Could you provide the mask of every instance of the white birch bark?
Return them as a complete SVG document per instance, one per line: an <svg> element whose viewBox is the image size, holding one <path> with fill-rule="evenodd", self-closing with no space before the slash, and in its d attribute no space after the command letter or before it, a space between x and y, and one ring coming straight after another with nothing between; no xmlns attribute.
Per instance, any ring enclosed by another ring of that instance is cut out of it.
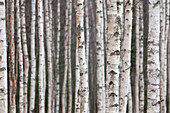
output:
<svg viewBox="0 0 170 113"><path fill-rule="evenodd" d="M163 0L160 0L160 101L161 99L160 108L160 112L162 113L166 113L166 85L167 81L166 83L167 78L166 67L165 68L166 62L166 45L167 47L165 36L165 27L166 29L165 24L166 26L165 21L166 21L165 18L166 20L165 16L166 18L165 11L165 2L167 1Z"/></svg>
<svg viewBox="0 0 170 113"><path fill-rule="evenodd" d="M24 100L24 89L23 84L24 86L23 77L23 53L21 41L21 24L20 20L21 22L20 15L20 7L19 0L17 0L16 3L17 10L16 14L17 18L16 17L17 25L17 39L18 37L17 43L17 47L19 55L19 79L20 77L19 84L20 89L19 93L20 91L19 96L19 109L20 113L23 113L24 112L24 108L23 104Z"/></svg>
<svg viewBox="0 0 170 113"><path fill-rule="evenodd" d="M104 47L103 36L103 0L96 0L96 48L97 52L96 50L97 60L97 109L99 113L105 112L104 111L105 108L104 103L105 105L104 100L105 99L103 95L104 91L103 93L104 81L104 49L103 45Z"/></svg>
<svg viewBox="0 0 170 113"><path fill-rule="evenodd" d="M77 31L78 47L78 56L80 68L80 94L81 98L80 107L80 112L83 113L88 113L89 111L89 95L88 78L87 69L87 65L85 57L85 44L84 27L84 0L77 0L76 3L77 8L76 9L76 25Z"/></svg>
<svg viewBox="0 0 170 113"><path fill-rule="evenodd" d="M76 84L75 97L75 113L80 113L80 100L81 102L80 97L80 75L79 77L80 73L79 63L78 56L78 39L76 42Z"/></svg>
<svg viewBox="0 0 170 113"><path fill-rule="evenodd" d="M140 57L140 53L139 55L140 51L139 43L140 37L140 32L139 34L140 30L140 24L139 26L140 22L139 24L140 18L139 6L140 8L139 4L140 6L140 0L137 0L136 3L136 69L135 84L135 105L134 110L135 108L135 113L139 113L139 84L138 86L139 82L139 77L140 71L139 73L139 68L140 62L139 64L140 59L139 61Z"/></svg>
<svg viewBox="0 0 170 113"><path fill-rule="evenodd" d="M23 48L24 62L24 79L23 77L24 81L24 104L23 102L24 106L24 113L25 113L29 112L27 111L28 109L28 105L27 94L28 90L27 92L28 83L28 79L29 65L28 53L27 49L27 45L26 32L26 24L25 20L26 22L25 17L25 0L21 0L21 32L22 42Z"/></svg>
<svg viewBox="0 0 170 113"><path fill-rule="evenodd" d="M6 34L6 26L5 11L5 0L0 0L0 38L1 36L0 41L0 109L1 113L8 113L8 103L7 92L8 94L7 90L8 92L7 86L8 88L7 81L7 49Z"/></svg>
<svg viewBox="0 0 170 113"><path fill-rule="evenodd" d="M160 111L160 86L159 88L160 83L160 79L159 77L160 73L160 69L159 52L159 45L160 27L160 13L155 13L160 11L160 1L158 0L149 0L149 30L148 43L147 68L148 83L147 90L147 113L151 113L151 112L155 113L159 113Z"/></svg>
<svg viewBox="0 0 170 113"><path fill-rule="evenodd" d="M52 45L52 41L50 25L50 14L51 12L49 6L50 8L49 2L51 2L47 0L46 2L45 0L45 21L46 29L45 27L47 46L47 59L48 75L48 112L51 113L52 111L52 75L53 77L52 70L52 56L51 51L52 47L51 49Z"/></svg>
<svg viewBox="0 0 170 113"><path fill-rule="evenodd" d="M140 1L139 6L140 19L139 22L139 48L140 48L139 53L140 57L139 55L139 112L142 113L144 112L144 81L143 66L143 1Z"/></svg>
<svg viewBox="0 0 170 113"><path fill-rule="evenodd" d="M107 26L107 52L106 50L107 59L106 82L106 113L115 112L115 113L119 113L119 76L120 72L119 68L120 64L120 38L121 34L120 30L121 22L121 18L119 14L118 16L117 0L115 1L110 1L108 0L107 3Z"/></svg>
<svg viewBox="0 0 170 113"><path fill-rule="evenodd" d="M15 71L15 50L14 35L14 0L10 0L9 3L9 19L10 37L9 48L10 54L9 52L10 56L10 67L11 67L9 71L10 75L9 73L10 79L10 86L9 99L10 99L9 101L10 105L9 109L10 109L9 111L13 113L17 112L16 111L16 104L15 100L16 94L15 95L16 91L16 86Z"/></svg>
<svg viewBox="0 0 170 113"><path fill-rule="evenodd" d="M35 49L35 24L36 14L35 16L36 10L36 0L31 0L31 5L32 13L31 18L32 16L31 25L31 84L30 99L30 107L29 111L30 113L34 113L35 107L35 90L36 74L36 64Z"/></svg>
<svg viewBox="0 0 170 113"><path fill-rule="evenodd" d="M71 64L71 46L72 32L72 0L69 0L69 16L68 14L69 18L68 16L69 22L68 37L68 85L69 93L68 91L69 95L69 99L68 108L68 113L72 113L72 79Z"/></svg>
<svg viewBox="0 0 170 113"><path fill-rule="evenodd" d="M119 109L119 113L125 113L127 109L127 103L128 101L130 106L131 104L131 88L130 75L131 59L131 44L132 28L132 7L133 1L131 0L125 0L125 17L124 34L124 39L122 47L123 50L122 63L121 78L120 85L121 83L120 88L120 98L119 102L120 106ZM130 108L129 110L131 113L132 109L131 111L131 106L128 107Z"/></svg>
<svg viewBox="0 0 170 113"><path fill-rule="evenodd" d="M69 16L68 18L69 10L69 1L66 1L66 10L65 14L66 18L65 31L65 38L64 45L65 49L64 54L65 63L64 74L63 84L62 93L62 113L66 113L66 109L67 105L66 100L66 85L67 83L66 84L67 80L68 64L68 37L69 23Z"/></svg>
<svg viewBox="0 0 170 113"><path fill-rule="evenodd" d="M42 70L46 69L44 67L44 61L45 63L44 58L44 36L43 32L44 30L43 26L44 28L43 22L44 24L43 15L43 2L42 0L38 0L37 4L38 6L38 29L39 45L39 62L40 60L39 65L39 76L38 74L39 80L39 112L41 113L45 113L45 109L44 104L45 104L45 100L44 96L45 98L44 83L44 71Z"/></svg>
<svg viewBox="0 0 170 113"><path fill-rule="evenodd" d="M57 7L57 30L58 28L57 33L57 49L56 64L56 69L57 77L57 81L56 86L57 84L56 89L56 113L59 113L59 109L60 97L60 81L59 66L59 59L60 55L59 57L60 53L59 55L60 51L60 27L61 29L60 22L60 0L58 0Z"/></svg>

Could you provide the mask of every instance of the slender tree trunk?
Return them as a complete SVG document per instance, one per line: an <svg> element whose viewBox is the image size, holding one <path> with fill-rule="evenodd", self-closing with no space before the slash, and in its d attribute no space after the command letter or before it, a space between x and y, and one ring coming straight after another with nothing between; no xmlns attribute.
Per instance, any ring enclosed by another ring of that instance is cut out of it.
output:
<svg viewBox="0 0 170 113"><path fill-rule="evenodd" d="M121 13L120 15L118 14L119 12L120 14L118 6L122 4L121 2L116 0L117 1L107 1L107 16L108 14L107 20L108 18L107 23L108 27L107 28L107 49L106 53L107 59L106 82L106 112L108 113L112 112L119 113L119 80L120 68L119 70L120 62L120 41L121 33L120 29L121 25Z"/></svg>
<svg viewBox="0 0 170 113"><path fill-rule="evenodd" d="M128 101L131 102L127 99L131 99L131 88L130 77L131 55L131 44L132 28L132 0L125 0L125 20L124 35L124 39L122 47L123 51L122 62L121 79L120 92L120 96L119 100L120 98L119 105L120 103L119 113L125 113L127 109L127 103ZM131 109L128 110L131 111ZM129 104L131 104L130 102Z"/></svg>
<svg viewBox="0 0 170 113"><path fill-rule="evenodd" d="M139 12L140 16L139 21L139 111L140 113L144 113L144 81L143 66L143 1L140 1L139 6Z"/></svg>
<svg viewBox="0 0 170 113"><path fill-rule="evenodd" d="M15 71L15 50L14 35L14 0L10 0L9 3L9 17L10 33L10 37L9 48L10 60L9 58L10 63L10 67L11 67L9 71L10 81L10 93L9 91L10 96L9 100L10 106L10 112L15 113L16 111L16 104L15 100L16 94L16 86Z"/></svg>
<svg viewBox="0 0 170 113"><path fill-rule="evenodd" d="M68 16L69 22L68 37L68 85L69 93L68 91L69 95L69 99L68 108L68 113L71 113L72 111L72 78L71 63L71 46L72 32L72 0L69 0L69 16L68 14L69 18Z"/></svg>
<svg viewBox="0 0 170 113"><path fill-rule="evenodd" d="M80 108L80 112L83 113L88 113L89 111L89 90L88 83L87 64L85 57L85 45L84 28L84 4L83 6L84 0L77 0L76 2L77 6L76 15L76 23L77 31L78 47L78 56L80 67L80 92L79 92L81 97Z"/></svg>
<svg viewBox="0 0 170 113"><path fill-rule="evenodd" d="M67 82L66 84L67 80L68 66L68 37L69 33L68 35L69 25L69 16L68 18L69 10L69 1L66 1L66 10L65 14L66 18L65 31L65 38L64 45L65 49L64 54L65 63L64 74L63 84L62 93L62 113L66 113L66 106L67 108L66 99L66 86Z"/></svg>
<svg viewBox="0 0 170 113"><path fill-rule="evenodd" d="M43 2L42 0L38 0L38 5L37 3L38 7L38 31L39 35L38 33L39 41L39 61L42 61L40 62L39 63L39 76L38 74L39 78L39 112L41 113L45 113L45 106L44 108L45 100L45 93L44 88L45 90L44 85L45 85L44 80L45 79L44 75L45 75L43 70L45 69L44 66L45 62L44 64L45 60L44 62L44 52L45 54L44 47L44 32L43 34L44 29L43 26L44 28L43 22L44 24L43 15Z"/></svg>
<svg viewBox="0 0 170 113"><path fill-rule="evenodd" d="M140 53L139 55L140 51L139 43L140 37L140 22L139 24L140 20L140 14L139 9L140 5L139 7L140 3L140 0L137 0L136 3L136 69L135 84L135 104L134 102L135 108L135 113L139 113L139 84L138 86L139 82L139 74L140 74L139 70L140 60L139 61L140 57Z"/></svg>
<svg viewBox="0 0 170 113"><path fill-rule="evenodd" d="M160 11L160 5L159 0L149 0L150 4L149 5L149 29L148 44L148 50L147 63L148 61L147 68L148 83L147 92L147 113L151 113L151 112L155 113L159 113L160 111L160 86L159 88L160 80L159 76L160 74L160 69L159 52L159 45L160 27L160 13L155 13Z"/></svg>
<svg viewBox="0 0 170 113"><path fill-rule="evenodd" d="M25 0L21 0L21 32L23 47L24 62L24 79L23 77L24 81L24 104L23 102L24 106L24 113L25 113L29 112L27 111L28 109L28 104L27 95L28 89L27 91L28 83L28 79L29 65L28 53L27 48L27 43L26 34L26 30L25 15Z"/></svg>
<svg viewBox="0 0 170 113"><path fill-rule="evenodd" d="M52 43L52 39L50 29L51 31L50 26L50 13L51 13L49 9L51 8L49 8L49 4L50 4L48 0L46 1L45 2L45 24L46 28L45 30L46 34L47 52L47 58L49 59L47 59L48 75L48 112L51 113L52 111L52 102L51 104L52 100L52 74L53 76L52 71L52 55L51 51Z"/></svg>
<svg viewBox="0 0 170 113"><path fill-rule="evenodd" d="M103 35L103 0L96 0L96 46L97 52L96 50L97 58L97 109L99 113L105 112L104 111L105 108L104 103L105 105L104 100L105 99L103 95L104 91L103 93L104 82L105 78L104 80L104 56L103 56L104 51L103 42L104 44L103 40L104 42Z"/></svg>
<svg viewBox="0 0 170 113"><path fill-rule="evenodd" d="M56 91L56 113L59 113L59 109L60 97L60 79L59 68L59 64L60 50L60 27L61 29L60 24L60 0L58 0L57 7L57 29L58 27L57 36L57 52L56 56L57 54L56 59L56 69L57 77L57 81L56 86L57 84Z"/></svg>
<svg viewBox="0 0 170 113"><path fill-rule="evenodd" d="M8 113L8 101L7 96L8 92L6 91L8 91L7 86L7 49L6 34L6 27L5 12L5 0L1 0L0 3L0 10L1 8L0 12L1 16L0 17L0 29L1 27L0 35L1 39L0 37L0 111L3 113Z"/></svg>
<svg viewBox="0 0 170 113"><path fill-rule="evenodd" d="M36 76L36 64L35 49L35 24L36 14L35 16L36 12L36 0L32 0L31 2L32 8L31 6L32 10L32 14L31 27L31 84L30 99L30 113L34 113L35 109L35 84L36 80L35 82Z"/></svg>
<svg viewBox="0 0 170 113"><path fill-rule="evenodd" d="M81 102L80 97L80 70L78 56L78 38L76 41L76 83L75 96L75 113L80 113L80 100Z"/></svg>
<svg viewBox="0 0 170 113"><path fill-rule="evenodd" d="M160 3L160 99L161 101L160 106L161 104L160 108L160 112L162 113L166 113L166 87L167 75L165 67L166 59L165 61L166 55L166 51L165 47L168 45L166 45L165 32L165 27L166 29L165 24L166 26L165 21L166 21L165 18L166 20L165 16L166 18L165 11L165 2L166 2L165 0L161 0Z"/></svg>

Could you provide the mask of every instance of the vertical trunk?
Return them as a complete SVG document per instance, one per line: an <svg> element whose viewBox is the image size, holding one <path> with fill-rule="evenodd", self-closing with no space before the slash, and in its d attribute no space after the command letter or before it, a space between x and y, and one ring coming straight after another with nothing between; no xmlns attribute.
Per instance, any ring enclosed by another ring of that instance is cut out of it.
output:
<svg viewBox="0 0 170 113"><path fill-rule="evenodd" d="M44 80L44 71L42 70L46 69L44 67L45 62L44 64L45 60L44 62L44 37L43 30L44 32L43 26L44 28L43 22L44 24L43 15L43 2L42 0L38 0L38 5L37 3L38 7L38 31L39 35L38 33L39 41L39 76L38 74L39 78L39 111L40 113L44 113L45 112L45 108L44 106L45 102L44 83L45 85Z"/></svg>
<svg viewBox="0 0 170 113"><path fill-rule="evenodd" d="M0 3L0 10L1 8L0 12L1 16L0 17L0 30L1 28L0 35L1 39L0 40L0 111L3 113L8 113L8 106L7 91L7 50L6 35L6 27L5 12L5 0L1 0Z"/></svg>
<svg viewBox="0 0 170 113"><path fill-rule="evenodd" d="M51 13L49 9L51 8L49 8L49 4L50 4L48 0L46 1L45 2L45 23L46 29L45 27L47 46L47 58L49 59L47 59L48 75L48 112L51 113L52 109L52 102L51 104L52 100L52 56L51 51L52 43L52 39L50 29L51 31L50 26L50 13Z"/></svg>
<svg viewBox="0 0 170 113"><path fill-rule="evenodd" d="M96 50L97 58L97 109L99 113L100 113L104 112L105 106L104 107L105 102L104 104L104 98L105 100L103 93L104 95L104 91L103 90L105 86L104 85L104 79L105 81L104 76L104 50L103 33L103 0L96 0L96 48L97 52Z"/></svg>
<svg viewBox="0 0 170 113"><path fill-rule="evenodd" d="M60 0L58 0L57 7L57 29L58 27L57 34L57 51L56 56L57 54L56 59L56 69L57 77L57 81L56 86L57 84L56 91L56 113L59 113L59 109L60 95L60 81L59 66L59 57L60 53L59 55L60 51Z"/></svg>
<svg viewBox="0 0 170 113"><path fill-rule="evenodd" d="M81 102L80 97L80 70L78 56L78 40L76 40L76 84L75 97L75 113L80 113L80 100Z"/></svg>
<svg viewBox="0 0 170 113"><path fill-rule="evenodd" d="M120 105L119 112L121 113L125 113L127 109L127 107L126 109L128 99L132 100L131 99L131 87L130 78L130 74L131 58L130 60L131 54L131 44L132 28L132 0L125 0L125 20L124 35L124 39L122 47L123 51L122 62L121 78L120 93L120 102L119 100ZM128 104L131 105L131 103ZM131 109L128 110L131 111ZM130 100L129 102L131 102Z"/></svg>
<svg viewBox="0 0 170 113"><path fill-rule="evenodd" d="M88 4L89 0L85 0L85 20L86 24L85 22L86 30L86 58L87 66L88 68L89 60L89 39L90 35L89 30L89 8ZM87 71L88 71L88 70L87 69Z"/></svg>
<svg viewBox="0 0 170 113"><path fill-rule="evenodd" d="M76 5L77 3L76 19L77 34L78 44L78 58L80 66L80 94L81 98L80 107L80 112L83 113L88 113L89 111L89 91L88 82L87 65L85 57L85 45L84 28L84 4L83 6L84 0L77 0Z"/></svg>
<svg viewBox="0 0 170 113"><path fill-rule="evenodd" d="M140 23L139 24L140 18L140 14L139 9L140 5L139 7L141 1L139 0L137 0L136 3L137 4L136 7L136 69L135 84L135 104L134 102L135 108L134 106L135 110L135 113L139 113L139 84L138 86L139 82L139 74L140 74L139 70L140 60L139 61L140 57L140 53L139 55L140 49L139 44L140 36L140 32L139 34L140 30L139 26L141 25L139 25Z"/></svg>
<svg viewBox="0 0 170 113"><path fill-rule="evenodd" d="M28 54L27 47L26 31L25 14L25 0L21 0L21 32L22 38L23 48L24 62L24 79L23 77L24 81L24 104L23 102L24 106L24 113L27 113L28 108L27 95L28 89L27 91L28 83L28 78L29 64Z"/></svg>
<svg viewBox="0 0 170 113"><path fill-rule="evenodd" d="M62 113L66 113L66 106L67 108L66 101L66 84L67 80L68 66L68 35L69 23L69 19L68 15L69 11L69 1L66 1L66 10L65 14L66 18L65 31L65 40L64 45L65 49L64 56L65 61L64 59L65 62L64 75L63 79L64 77L63 81L62 96Z"/></svg>
<svg viewBox="0 0 170 113"><path fill-rule="evenodd" d="M160 112L162 113L166 113L166 85L167 81L166 83L167 78L166 67L165 68L166 62L166 51L165 47L168 45L166 45L165 32L165 20L166 22L165 18L166 20L165 15L166 17L165 12L165 2L166 2L165 0L161 0L160 3L160 99L161 101L160 106L161 104L160 108Z"/></svg>
<svg viewBox="0 0 170 113"><path fill-rule="evenodd" d="M10 93L9 91L10 97L10 112L11 112L15 113L16 111L16 106L15 99L16 93L15 95L16 91L15 90L16 86L15 71L15 52L14 37L14 0L10 0L9 3L9 16L10 32L10 39L9 46L10 50L9 48L10 54L9 52L10 56L10 67L11 67L9 71L10 81Z"/></svg>
<svg viewBox="0 0 170 113"><path fill-rule="evenodd" d="M106 53L107 59L106 82L106 112L108 113L112 112L119 113L119 80L120 68L119 70L120 62L120 41L121 33L120 29L121 25L121 13L119 16L121 6L119 5L123 4L122 0L121 2L116 0L117 1L107 1L107 38L107 49Z"/></svg>
<svg viewBox="0 0 170 113"><path fill-rule="evenodd" d="M159 76L160 72L160 68L159 53L159 48L160 24L160 13L155 13L160 11L160 4L159 0L149 0L149 29L148 44L148 50L147 69L148 82L147 93L147 113L152 113L150 112L159 113L160 109L160 86L159 88L160 80Z"/></svg>
<svg viewBox="0 0 170 113"><path fill-rule="evenodd" d="M21 26L20 19L21 21L20 16L20 9L19 0L17 0L16 3L17 10L16 14L17 18L16 17L17 25L17 39L18 37L17 43L17 47L19 54L19 79L20 77L19 84L20 88L19 97L19 109L20 113L23 113L24 112L24 108L23 104L24 100L24 94L23 89L24 91L23 86L24 82L23 81L23 54L21 42Z"/></svg>
<svg viewBox="0 0 170 113"><path fill-rule="evenodd" d="M35 107L35 81L36 77L35 79L36 75L36 64L35 49L35 22L36 16L35 17L36 10L35 12L36 8L36 5L35 7L36 3L36 0L32 0L31 2L32 8L31 6L32 10L32 14L31 17L32 15L31 26L31 84L30 99L30 113L34 113Z"/></svg>
<svg viewBox="0 0 170 113"><path fill-rule="evenodd" d="M140 113L144 113L144 81L143 66L143 1L140 1L139 6L139 12L140 16L139 21L139 111Z"/></svg>
<svg viewBox="0 0 170 113"><path fill-rule="evenodd" d="M71 64L71 46L72 32L72 0L69 0L69 16L68 14L69 18L68 16L69 22L68 37L68 83L69 93L68 91L69 95L69 100L68 109L68 113L71 113L72 111L72 79Z"/></svg>

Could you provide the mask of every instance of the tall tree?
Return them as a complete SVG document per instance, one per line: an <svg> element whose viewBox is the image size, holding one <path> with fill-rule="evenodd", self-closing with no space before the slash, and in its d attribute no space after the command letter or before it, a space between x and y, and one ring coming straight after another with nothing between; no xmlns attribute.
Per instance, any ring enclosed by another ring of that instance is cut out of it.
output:
<svg viewBox="0 0 170 113"><path fill-rule="evenodd" d="M160 1L158 0L149 0L149 30L148 43L147 41L148 47L147 64L147 74L148 78L147 95L147 113L154 112L154 113L158 113L160 110L160 86L159 88L160 80L159 76L160 74L160 69L159 52L159 45L160 27L160 13L156 13L156 12L160 12Z"/></svg>
<svg viewBox="0 0 170 113"><path fill-rule="evenodd" d="M124 36L122 51L123 49L122 64L121 74L120 93L119 103L120 105L119 112L121 113L125 113L127 109L126 107L128 102L129 107L130 105L131 107L131 89L130 74L131 58L130 60L131 54L131 44L132 28L132 7L133 1L131 0L125 0L125 17L124 32ZM128 109L129 111L130 113L132 110L132 108Z"/></svg>
<svg viewBox="0 0 170 113"><path fill-rule="evenodd" d="M80 90L79 92L81 97L80 106L80 112L83 113L88 113L89 111L89 93L88 80L87 67L87 63L85 57L85 44L84 27L84 0L76 0L76 7L77 5L76 12L76 24L77 32L78 48L78 57L80 68Z"/></svg>
<svg viewBox="0 0 170 113"><path fill-rule="evenodd" d="M26 31L25 12L25 0L21 0L21 34L23 47L24 63L24 79L23 77L24 81L24 104L23 102L24 106L24 113L27 113L28 111L27 112L28 108L28 102L27 97L28 99L27 95L28 91L27 86L28 88L28 81L29 65L28 52L27 48L27 44Z"/></svg>
<svg viewBox="0 0 170 113"><path fill-rule="evenodd" d="M103 44L104 46L103 31L103 0L96 0L96 47L97 63L97 109L99 113L105 112L105 102L105 98L103 94L104 94L103 87L105 87L104 80L105 82L104 75L104 48Z"/></svg>
<svg viewBox="0 0 170 113"><path fill-rule="evenodd" d="M39 112L44 113L45 113L45 105L44 107L45 101L45 87L44 89L45 85L45 72L44 74L45 67L44 69L45 62L44 57L45 59L44 54L45 54L44 47L44 35L43 31L44 31L43 25L44 27L43 7L43 0L38 0L37 3L38 9L37 14L38 12L38 29L39 45L39 62L40 60L39 65L39 74L38 72L39 76L38 74L39 82Z"/></svg>
<svg viewBox="0 0 170 113"><path fill-rule="evenodd" d="M35 21L36 17L36 0L31 0L31 7L32 11L31 15L32 13L31 17L32 15L31 24L31 83L30 98L30 107L29 112L32 113L34 112L35 108L35 84L36 80L35 82L36 78L36 64L35 49L35 23L36 19Z"/></svg>
<svg viewBox="0 0 170 113"><path fill-rule="evenodd" d="M9 25L10 30L9 32L10 36L9 49L9 59L10 63L9 64L11 68L9 68L10 84L10 91L9 89L10 93L9 91L10 96L9 100L10 106L9 105L10 109L10 112L14 112L15 113L16 111L16 101L15 103L16 91L15 93L16 85L15 70L15 50L14 35L14 0L9 0Z"/></svg>
<svg viewBox="0 0 170 113"><path fill-rule="evenodd" d="M57 76L56 74L57 78L56 86L57 84L56 89L56 112L59 113L59 109L60 97L60 78L59 67L59 63L60 49L60 30L61 28L60 23L61 25L60 20L60 0L58 0L57 5L57 45L56 49L57 47L56 51L57 49L56 56L56 70Z"/></svg>
<svg viewBox="0 0 170 113"><path fill-rule="evenodd" d="M7 79L7 49L6 34L6 26L5 11L5 0L0 0L0 10L1 8L0 12L1 16L0 14L0 38L1 36L0 41L0 111L3 113L8 113L8 104L7 93L8 95L7 90L8 92L7 86L7 82L8 84Z"/></svg>

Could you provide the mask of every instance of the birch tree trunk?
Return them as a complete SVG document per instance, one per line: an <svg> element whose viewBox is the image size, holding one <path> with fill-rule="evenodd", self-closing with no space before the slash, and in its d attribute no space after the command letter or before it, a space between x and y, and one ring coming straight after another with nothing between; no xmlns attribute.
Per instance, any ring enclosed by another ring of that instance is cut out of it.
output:
<svg viewBox="0 0 170 113"><path fill-rule="evenodd" d="M10 107L10 112L15 113L16 111L16 104L15 100L16 94L16 86L15 71L15 51L14 36L14 0L10 0L9 3L9 19L10 33L10 37L9 48L10 60L9 58L10 62L10 67L11 67L9 71L10 81L10 90L9 94L11 95L9 97L10 101L9 99Z"/></svg>
<svg viewBox="0 0 170 113"><path fill-rule="evenodd" d="M68 91L69 95L69 99L68 108L68 113L72 113L72 79L71 64L71 46L72 32L72 0L69 0L69 16L68 14L69 18L68 16L69 22L68 37L68 85L69 93Z"/></svg>
<svg viewBox="0 0 170 113"><path fill-rule="evenodd" d="M24 88L23 86L24 84L23 79L24 81L23 74L23 53L21 41L21 24L20 20L21 22L20 15L20 7L19 0L17 0L16 3L17 10L16 14L17 18L16 17L17 25L17 39L18 37L17 43L17 47L19 55L19 79L20 77L19 82L20 89L19 93L20 91L19 96L19 109L20 113L23 113L24 112L24 108L23 104L24 100L24 94L23 90L24 92Z"/></svg>
<svg viewBox="0 0 170 113"><path fill-rule="evenodd" d="M84 0L76 0L76 7L77 5L76 14L76 23L77 31L78 47L78 56L80 67L80 94L81 98L80 107L80 112L83 113L88 113L89 111L89 93L88 80L87 67L87 63L85 57L85 45L84 28L84 16L83 18L84 14Z"/></svg>
<svg viewBox="0 0 170 113"><path fill-rule="evenodd" d="M66 84L67 80L68 66L68 38L69 32L68 34L69 26L69 16L68 18L69 10L69 1L66 1L66 10L65 14L66 18L65 31L65 38L64 45L65 49L64 54L65 63L64 74L63 84L62 93L62 113L66 113L66 106L67 108L66 99Z"/></svg>
<svg viewBox="0 0 170 113"><path fill-rule="evenodd" d="M149 0L150 4L149 5L149 30L148 43L148 48L147 63L148 61L147 68L148 83L147 92L147 113L151 113L151 112L155 113L159 113L160 111L160 86L159 88L160 80L159 76L160 72L160 68L159 53L159 45L160 27L160 13L155 13L160 11L160 1L158 0Z"/></svg>
<svg viewBox="0 0 170 113"><path fill-rule="evenodd" d="M166 62L166 52L167 54L165 47L167 46L166 42L165 33L165 27L166 29L165 24L166 26L165 21L166 21L165 18L166 20L165 16L166 18L165 11L165 2L166 2L165 0L161 0L160 3L160 101L161 99L160 108L160 112L162 113L166 113L166 85L167 81L166 83L167 78L166 67L165 68Z"/></svg>
<svg viewBox="0 0 170 113"><path fill-rule="evenodd" d="M57 29L58 27L57 34L57 49L56 64L56 70L57 76L56 91L56 113L59 113L59 109L60 97L60 81L59 66L59 59L60 55L59 57L60 53L60 27L61 29L60 22L60 0L58 0L57 7Z"/></svg>
<svg viewBox="0 0 170 113"><path fill-rule="evenodd" d="M49 9L50 4L48 0L46 1L45 2L45 26L46 26L45 30L46 34L47 48L47 58L48 58L47 60L48 64L47 62L48 72L48 112L51 113L52 111L52 56L51 52L52 42L51 32L49 31L51 31L50 26L50 13L51 13Z"/></svg>
<svg viewBox="0 0 170 113"><path fill-rule="evenodd" d="M27 45L26 32L25 16L25 0L21 0L21 32L23 47L24 62L24 79L23 77L24 81L24 104L23 102L24 106L24 113L25 113L29 112L27 111L28 109L28 104L27 95L28 89L27 91L28 83L28 79L29 65L28 53L27 49Z"/></svg>
<svg viewBox="0 0 170 113"><path fill-rule="evenodd" d="M125 0L125 20L124 35L124 39L122 47L123 51L122 62L121 79L120 92L119 105L120 103L119 113L125 113L127 109L126 107L127 105L128 98L130 99L132 98L128 96L131 96L131 88L130 77L131 55L131 44L132 28L132 7L133 1L131 0ZM128 110L131 111L131 109ZM131 104L130 102L129 104Z"/></svg>
<svg viewBox="0 0 170 113"><path fill-rule="evenodd" d="M7 49L6 34L6 26L5 11L5 0L0 0L0 27L1 31L0 29L0 38L1 36L0 41L0 111L3 113L8 113L8 100L7 95L8 93L7 90L8 92L7 85L8 87L7 83L8 85L7 80Z"/></svg>
<svg viewBox="0 0 170 113"><path fill-rule="evenodd" d="M96 0L96 46L97 52L96 50L97 58L97 109L99 113L105 112L104 111L105 108L104 103L105 105L104 99L105 99L103 95L104 94L103 90L104 84L104 79L105 81L104 76L104 44L103 40L104 42L103 35L103 0Z"/></svg>
<svg viewBox="0 0 170 113"><path fill-rule="evenodd" d="M120 29L121 25L121 15L118 15L118 5L123 3L124 2L120 3L122 2L115 0L117 1L110 1L108 0L107 3L107 24L108 25L107 30L107 52L106 50L107 59L106 82L106 113L115 112L115 113L119 113L119 80L120 68L119 70L120 62L120 41L121 33Z"/></svg>
<svg viewBox="0 0 170 113"><path fill-rule="evenodd" d="M31 3L32 7L31 5L32 10L32 14L31 17L32 15L31 26L31 84L30 99L30 107L29 111L30 113L34 113L35 109L35 84L36 80L35 82L36 78L36 64L35 49L35 23L36 19L35 21L36 17L36 0L32 0Z"/></svg>
<svg viewBox="0 0 170 113"><path fill-rule="evenodd" d="M139 7L141 1L139 0L137 0L136 3L136 69L135 84L135 104L134 102L135 106L135 113L139 113L139 84L138 86L139 82L139 74L140 74L139 70L140 60L139 61L140 57L140 53L139 55L140 51L139 43L140 37L140 14L139 9L140 5Z"/></svg>
<svg viewBox="0 0 170 113"><path fill-rule="evenodd" d="M43 2L42 0L38 0L37 4L38 6L38 29L39 45L39 61L42 61L40 62L39 63L39 76L38 74L39 78L39 112L41 113L45 113L45 109L44 105L45 100L44 96L45 98L44 83L44 71L43 73L44 67L44 61L45 63L44 58L44 35L43 31L44 31L43 25L44 27L43 22L44 24L43 15Z"/></svg>
<svg viewBox="0 0 170 113"><path fill-rule="evenodd" d="M139 53L139 111L140 113L144 113L144 81L143 66L143 26L144 28L143 23L143 1L140 1L139 6L139 12L140 16L139 23L139 50L140 48Z"/></svg>

